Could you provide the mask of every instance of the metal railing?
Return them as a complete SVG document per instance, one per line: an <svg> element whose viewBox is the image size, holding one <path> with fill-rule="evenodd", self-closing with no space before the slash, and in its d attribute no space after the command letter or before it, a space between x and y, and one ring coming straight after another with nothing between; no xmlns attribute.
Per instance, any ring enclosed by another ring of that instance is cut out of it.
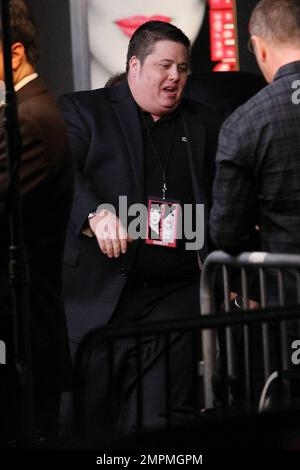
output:
<svg viewBox="0 0 300 470"><path fill-rule="evenodd" d="M114 429L112 434L100 423L108 409L100 410L97 417L97 404L91 400L91 387L94 383L90 381L91 366L95 353L102 352L106 366L101 360L97 360L99 373L103 382L107 384L107 395L110 399L106 406L111 407L110 414L113 418L116 396L122 392L118 388L117 374L118 351L124 341L130 341L132 351L134 350L134 363L136 378L135 382L136 392L135 410L136 420L134 432L148 431L151 427L145 414L145 407L147 403L145 399L145 388L144 379L145 369L143 365L145 354L142 347L146 338L153 337L160 338L163 344L163 381L157 389L162 398L164 404L160 414L162 425L158 426L169 428L177 422L193 421L199 418L203 404L200 399L203 395L198 370L199 362L201 318L182 321L176 320L171 323L166 321L140 325L114 326L108 326L96 329L90 332L81 343L75 359L74 372L74 415L75 433L79 434L82 442L104 446L127 432ZM174 335L190 335L191 346L191 357L185 360L190 363L190 368L192 372L191 388L193 395L192 406L185 409L176 409L173 402L172 387L174 364L171 359Z"/></svg>
<svg viewBox="0 0 300 470"><path fill-rule="evenodd" d="M147 413L148 381L145 385L145 352L143 346L149 336L160 338L163 345L162 351L164 374L158 392L163 397L164 408L161 412L161 427L168 429L182 423L198 423L217 416L229 416L236 412L247 413L258 410L258 404L253 395L253 357L252 338L258 336L258 330L262 328L262 337L259 341L262 349L261 357L263 365L263 382L267 381L273 370L273 359L270 355L274 350L274 337L277 351L276 372L278 403L286 407L292 405L288 384L295 371L290 368L290 358L286 346L286 322L300 318L300 305L284 305L285 281L284 269L295 269L296 295L299 303L300 289L299 276L300 256L274 255L263 253L247 253L235 258L220 252L215 252L208 257L203 269L201 281L201 314L198 319L188 319L183 321L161 322L136 325L102 327L90 332L81 343L76 356L74 374L74 413L76 432L87 445L105 446L121 435L114 429L111 435L102 436L111 423L106 419L101 426L102 412L111 407L110 413L111 419L117 421L115 409L121 396L117 376L124 368L118 366L118 354L124 341L130 341L130 349L134 350L135 390L134 413L136 417L135 432L140 433L150 430ZM174 403L172 386L179 377L174 377L174 360L172 353L174 335L190 335L191 353L185 362L191 366L191 390L193 398L188 407L184 409L178 409ZM248 267L254 267L258 274L259 280L259 301L262 308L254 311L248 309ZM231 312L230 291L231 268L239 269L241 277L241 294L243 305L239 312ZM224 311L216 313L215 295L215 284L219 267L223 273L224 294ZM238 409L233 406L236 399L234 388L235 381L239 378L240 371L236 363L236 357L243 355L242 400ZM272 268L272 284L278 294L279 306L268 305L268 268ZM221 383L222 400L217 396L215 379L220 370L220 358L222 359L221 370L222 379ZM106 402L101 393L98 397L96 384L98 380L107 385ZM242 350L236 350L235 337L237 330L242 339ZM105 351L104 360L93 363L95 356ZM101 400L104 404L101 411ZM91 392L95 396L91 400Z"/></svg>
<svg viewBox="0 0 300 470"><path fill-rule="evenodd" d="M201 280L201 312L204 317L215 313L216 309L215 299L217 270L222 269L224 297L224 309L226 313L231 310L230 293L230 269L240 270L240 281L242 305L239 313L243 320L243 345L246 403L247 409L251 408L251 358L249 328L250 322L246 321L246 314L256 318L261 323L262 333L261 344L262 348L263 372L265 383L269 378L272 372L270 329L267 320L269 314L269 321L272 320L279 324L279 331L276 340L276 351L281 360L277 377L280 389L284 387L283 379L287 377L287 372L290 368L287 340L286 321L300 318L300 292L300 255L274 254L260 252L244 253L237 257L233 257L223 252L219 251L208 256L204 265ZM205 408L209 409L215 406L214 388L213 384L220 352L219 338L215 330L205 330L202 334ZM236 375L235 362L235 353L233 347L232 328L226 328L225 351L221 351L226 357L226 369L227 383L233 381ZM261 310L249 311L249 287L248 283L249 275L253 277L254 273L258 275L257 291ZM290 296L292 288L293 294L292 302L296 306L286 306L286 291ZM285 282L287 270L289 277L289 289ZM227 397L227 403L230 404L232 398L228 392ZM300 330L298 321L298 338ZM272 298L270 302L270 290ZM289 397L288 391L285 396ZM290 377L294 374L290 372Z"/></svg>

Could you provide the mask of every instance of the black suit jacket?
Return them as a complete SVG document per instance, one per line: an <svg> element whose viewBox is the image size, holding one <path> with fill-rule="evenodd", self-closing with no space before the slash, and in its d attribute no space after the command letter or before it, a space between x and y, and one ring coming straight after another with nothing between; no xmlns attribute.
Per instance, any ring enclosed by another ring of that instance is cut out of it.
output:
<svg viewBox="0 0 300 470"><path fill-rule="evenodd" d="M71 162L65 126L60 112L41 79L37 78L26 85L17 93L18 114L23 145L20 169L24 223L24 234L28 254L30 275L30 304L32 317L33 371L35 383L44 386L62 389L70 386L71 366L62 295L62 260L66 228L71 205L73 184ZM11 336L11 301L8 280L8 249L9 245L8 212L9 203L7 199L8 177L3 124L0 126L0 260L0 340Z"/></svg>
<svg viewBox="0 0 300 470"><path fill-rule="evenodd" d="M126 82L116 87L74 93L61 98L60 104L67 124L75 166L75 194L68 233L65 254L64 289L70 338L77 343L90 329L108 322L115 308L125 283L135 255L136 243L130 244L126 254L117 259L110 259L100 252L96 239L80 234L89 213L102 203L107 203L118 209L119 195L126 195L128 199L128 206L134 203L144 203L144 167L143 144L138 109ZM181 103L184 126L188 142L188 156L191 169L195 202L205 205L205 219L207 219L214 165L214 158L220 121L216 114L199 104L185 100ZM200 259L204 260L209 250L207 234L204 247L199 251Z"/></svg>

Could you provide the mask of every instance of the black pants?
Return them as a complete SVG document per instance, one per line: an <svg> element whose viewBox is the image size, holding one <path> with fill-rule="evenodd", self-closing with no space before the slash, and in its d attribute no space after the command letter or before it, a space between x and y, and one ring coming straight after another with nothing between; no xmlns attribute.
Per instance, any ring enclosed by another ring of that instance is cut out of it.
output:
<svg viewBox="0 0 300 470"><path fill-rule="evenodd" d="M115 341L113 349L109 354L106 345L97 348L91 359L88 374L88 421L93 434L99 437L98 442L116 434L117 429L124 435L136 430L138 421L137 396L137 354L136 343L133 337ZM199 282L177 281L169 284L137 286L130 284L124 290L110 324L116 326L133 324L138 325L162 320L171 322L176 319L199 318L200 313L199 290ZM166 424L165 359L165 339L163 335L146 335L141 338L141 364L143 388L143 423L146 429L161 427ZM194 353L194 344L191 333L181 333L175 332L170 335L170 380L167 385L170 391L171 407L173 411L190 404L192 384L195 377L196 365ZM109 377L113 377L113 381L109 384ZM113 362L113 369L108 365Z"/></svg>

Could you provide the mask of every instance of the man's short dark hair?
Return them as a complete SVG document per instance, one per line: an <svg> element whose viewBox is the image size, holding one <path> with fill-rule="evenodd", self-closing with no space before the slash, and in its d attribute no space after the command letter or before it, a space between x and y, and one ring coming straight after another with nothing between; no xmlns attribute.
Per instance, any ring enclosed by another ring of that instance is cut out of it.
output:
<svg viewBox="0 0 300 470"><path fill-rule="evenodd" d="M38 58L37 35L35 26L30 12L24 0L10 0L10 13L11 35L11 44L18 42L22 43L25 49L27 59L29 63L33 66L37 65ZM0 39L2 42L2 30L0 27Z"/></svg>
<svg viewBox="0 0 300 470"><path fill-rule="evenodd" d="M283 44L298 43L300 44L300 0L261 0L254 9L251 15L249 26L250 34L260 36L267 40L279 42Z"/></svg>
<svg viewBox="0 0 300 470"><path fill-rule="evenodd" d="M132 57L135 56L143 63L145 59L153 50L155 43L163 40L167 40L182 44L186 47L188 52L190 48L190 41L186 35L178 28L172 24L160 21L149 21L140 26L134 33L129 42L126 65L126 70L128 73L129 67L129 62Z"/></svg>

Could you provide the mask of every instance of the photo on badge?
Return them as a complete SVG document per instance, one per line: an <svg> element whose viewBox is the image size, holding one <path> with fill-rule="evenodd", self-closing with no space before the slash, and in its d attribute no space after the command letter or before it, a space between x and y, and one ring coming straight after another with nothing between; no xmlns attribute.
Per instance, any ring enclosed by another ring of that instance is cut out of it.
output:
<svg viewBox="0 0 300 470"><path fill-rule="evenodd" d="M177 228L179 209L179 203L174 201L155 199L149 199L148 204L147 236L146 241L147 244L162 246L170 248L176 248L177 244Z"/></svg>

